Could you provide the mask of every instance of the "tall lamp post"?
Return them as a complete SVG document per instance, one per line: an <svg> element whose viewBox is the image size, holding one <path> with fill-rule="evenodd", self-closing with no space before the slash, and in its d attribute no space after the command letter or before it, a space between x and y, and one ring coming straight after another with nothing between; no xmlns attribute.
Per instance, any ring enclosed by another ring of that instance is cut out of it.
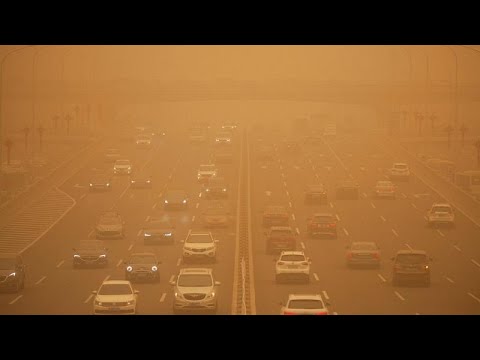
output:
<svg viewBox="0 0 480 360"><path fill-rule="evenodd" d="M455 60L455 74L454 101L455 106L454 115L454 128L457 128L458 122L458 57L456 52L452 46L445 45L453 53Z"/></svg>

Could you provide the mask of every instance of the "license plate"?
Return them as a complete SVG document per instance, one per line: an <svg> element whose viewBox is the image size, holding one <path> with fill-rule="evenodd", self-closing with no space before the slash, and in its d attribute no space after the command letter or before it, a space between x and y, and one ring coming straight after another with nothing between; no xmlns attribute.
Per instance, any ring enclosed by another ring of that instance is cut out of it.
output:
<svg viewBox="0 0 480 360"><path fill-rule="evenodd" d="M110 307L109 310L112 311L118 311L121 309L118 307Z"/></svg>
<svg viewBox="0 0 480 360"><path fill-rule="evenodd" d="M296 265L288 265L287 268L294 269L298 268L298 266Z"/></svg>

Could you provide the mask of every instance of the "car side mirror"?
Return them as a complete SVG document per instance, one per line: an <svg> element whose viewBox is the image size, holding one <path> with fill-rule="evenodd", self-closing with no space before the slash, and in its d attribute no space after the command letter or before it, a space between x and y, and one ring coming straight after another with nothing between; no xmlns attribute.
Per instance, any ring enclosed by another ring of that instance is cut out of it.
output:
<svg viewBox="0 0 480 360"><path fill-rule="evenodd" d="M175 281L173 280L168 283L172 286L176 285L175 284Z"/></svg>
<svg viewBox="0 0 480 360"><path fill-rule="evenodd" d="M91 292L93 293L92 294L96 295L96 294L99 292L95 290Z"/></svg>
<svg viewBox="0 0 480 360"><path fill-rule="evenodd" d="M221 284L221 282L217 281L215 281L215 285L218 286L222 285Z"/></svg>

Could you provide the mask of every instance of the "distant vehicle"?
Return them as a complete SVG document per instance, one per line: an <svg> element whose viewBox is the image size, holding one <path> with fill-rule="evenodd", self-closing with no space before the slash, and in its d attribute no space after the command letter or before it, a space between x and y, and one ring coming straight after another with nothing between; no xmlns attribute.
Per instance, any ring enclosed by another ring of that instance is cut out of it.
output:
<svg viewBox="0 0 480 360"><path fill-rule="evenodd" d="M425 251L419 250L402 250L397 252L396 256L392 258L394 264L392 281L394 286L398 286L405 282L418 282L423 283L426 287L430 286L430 268L429 263L432 259L428 257Z"/></svg>
<svg viewBox="0 0 480 360"><path fill-rule="evenodd" d="M257 159L258 161L269 162L273 161L276 159L275 152L274 148L272 146L268 145L263 145L262 147L261 145L257 152Z"/></svg>
<svg viewBox="0 0 480 360"><path fill-rule="evenodd" d="M186 191L178 189L169 189L165 194L163 198L163 204L165 210L183 210L188 208L188 203L189 199Z"/></svg>
<svg viewBox="0 0 480 360"><path fill-rule="evenodd" d="M451 227L455 227L455 215L453 207L447 203L434 203L431 208L427 210L427 225L430 226L447 225Z"/></svg>
<svg viewBox="0 0 480 360"><path fill-rule="evenodd" d="M215 280L212 269L202 268L188 268L180 270L176 280L170 283L174 288L174 298L173 311L175 315L182 312L207 312L213 314L217 313L218 286L222 284Z"/></svg>
<svg viewBox="0 0 480 360"><path fill-rule="evenodd" d="M130 281L118 280L108 280L103 282L98 291L94 291L92 292L95 296L93 304L93 311L95 315L112 314L137 314L137 299L139 292L132 288Z"/></svg>
<svg viewBox="0 0 480 360"><path fill-rule="evenodd" d="M272 205L268 205L270 206L266 206L263 212L262 222L264 227L277 226L287 226L289 223L289 214L284 206Z"/></svg>
<svg viewBox="0 0 480 360"><path fill-rule="evenodd" d="M124 222L122 218L118 212L114 211L107 211L102 214L99 218L95 227L96 237L98 239L112 239L124 238L125 236Z"/></svg>
<svg viewBox="0 0 480 360"><path fill-rule="evenodd" d="M301 153L301 146L299 142L298 141L290 140L286 140L282 142L281 147L282 151L287 155L297 155Z"/></svg>
<svg viewBox="0 0 480 360"><path fill-rule="evenodd" d="M111 177L107 174L94 174L91 178L89 184L89 190L90 192L99 191L111 191L112 189L112 181Z"/></svg>
<svg viewBox="0 0 480 360"><path fill-rule="evenodd" d="M404 163L394 163L391 169L389 169L389 179L392 180L401 180L408 181L410 176L410 171L408 165Z"/></svg>
<svg viewBox="0 0 480 360"><path fill-rule="evenodd" d="M215 199L228 198L229 194L229 187L224 178L220 177L209 178L208 182L204 186L204 194L207 199Z"/></svg>
<svg viewBox="0 0 480 360"><path fill-rule="evenodd" d="M73 268L94 266L99 267L104 267L108 266L108 256L107 249L102 241L98 240L83 240L85 241L80 241L79 245L73 249L74 253L73 258Z"/></svg>
<svg viewBox="0 0 480 360"><path fill-rule="evenodd" d="M204 226L209 227L227 227L229 224L229 218L230 212L226 208L212 207L208 207L202 214L202 219Z"/></svg>
<svg viewBox="0 0 480 360"><path fill-rule="evenodd" d="M22 256L16 254L0 253L0 291L9 291L18 292L25 287L25 267Z"/></svg>
<svg viewBox="0 0 480 360"><path fill-rule="evenodd" d="M226 123L221 126L222 130L226 130L233 131L237 129L237 125L234 123Z"/></svg>
<svg viewBox="0 0 480 360"><path fill-rule="evenodd" d="M186 263L192 260L207 260L212 262L216 262L216 254L217 248L216 244L219 240L215 240L210 232L194 231L190 230L186 238L183 242L183 262Z"/></svg>
<svg viewBox="0 0 480 360"><path fill-rule="evenodd" d="M324 185L322 184L316 184L312 185L308 185L305 190L305 196L304 200L305 204L313 204L317 203L319 204L326 203L327 201L327 191Z"/></svg>
<svg viewBox="0 0 480 360"><path fill-rule="evenodd" d="M149 217L144 226L143 232L144 234L144 245L166 244L173 244L175 241L175 230L176 226L174 222L168 217Z"/></svg>
<svg viewBox="0 0 480 360"><path fill-rule="evenodd" d="M193 129L191 130L190 131L189 138L189 142L192 143L203 143L207 141L207 133L205 129Z"/></svg>
<svg viewBox="0 0 480 360"><path fill-rule="evenodd" d="M130 161L131 160L123 159L119 159L121 160L116 160L114 166L114 174L131 174L133 170L132 169L132 165Z"/></svg>
<svg viewBox="0 0 480 360"><path fill-rule="evenodd" d="M321 295L317 294L289 294L287 302L285 305L281 303L282 306L280 314L283 315L329 315L329 311L326 306L329 306L330 304L323 301Z"/></svg>
<svg viewBox="0 0 480 360"><path fill-rule="evenodd" d="M345 180L340 183L336 189L336 199L339 200L357 200L359 197L359 186L357 182L352 180Z"/></svg>
<svg viewBox="0 0 480 360"><path fill-rule="evenodd" d="M230 132L223 131L218 133L217 134L215 138L215 145L230 145L232 141L232 136Z"/></svg>
<svg viewBox="0 0 480 360"><path fill-rule="evenodd" d="M303 251L282 251L279 258L276 260L275 273L275 279L277 283L279 283L288 280L301 280L306 283L310 283L310 268L311 260L306 257Z"/></svg>
<svg viewBox="0 0 480 360"><path fill-rule="evenodd" d="M203 164L205 165L200 165L198 170L197 173L197 178L198 182L202 183L206 182L211 178L216 177L218 172L216 167L215 164Z"/></svg>
<svg viewBox="0 0 480 360"><path fill-rule="evenodd" d="M367 266L380 267L380 250L375 242L352 242L351 245L347 245L346 258L346 262L348 267L363 266Z"/></svg>
<svg viewBox="0 0 480 360"><path fill-rule="evenodd" d="M396 186L390 181L377 181L374 191L374 196L377 198L386 198L384 197L395 199L396 197Z"/></svg>
<svg viewBox="0 0 480 360"><path fill-rule="evenodd" d="M151 176L147 174L138 173L131 175L130 183L130 187L135 189L142 188L152 188L152 180Z"/></svg>
<svg viewBox="0 0 480 360"><path fill-rule="evenodd" d="M106 162L113 162L121 158L120 151L119 149L107 149L104 156Z"/></svg>
<svg viewBox="0 0 480 360"><path fill-rule="evenodd" d="M454 178L455 184L459 186L463 189L471 194L479 200L480 200L480 170L466 170L468 171L458 172L454 173Z"/></svg>
<svg viewBox="0 0 480 360"><path fill-rule="evenodd" d="M307 218L307 232L309 237L312 237L320 235L328 235L334 238L337 238L337 227L336 218L333 214L329 213L316 213L311 216Z"/></svg>
<svg viewBox="0 0 480 360"><path fill-rule="evenodd" d="M144 148L148 149L151 148L152 143L152 139L150 135L142 134L141 135L137 135L135 139L136 147L139 148Z"/></svg>
<svg viewBox="0 0 480 360"><path fill-rule="evenodd" d="M160 273L158 267L161 263L156 257L155 253L148 253L136 253L132 254L128 260L124 262L125 266L125 279L131 281L138 281L138 280L160 282Z"/></svg>
<svg viewBox="0 0 480 360"><path fill-rule="evenodd" d="M337 128L335 123L329 123L324 127L323 134L324 137L335 137L337 134Z"/></svg>
<svg viewBox="0 0 480 360"><path fill-rule="evenodd" d="M296 251L296 236L291 227L287 226L272 226L269 230L265 232L266 240L266 253L269 254L277 252L286 251Z"/></svg>

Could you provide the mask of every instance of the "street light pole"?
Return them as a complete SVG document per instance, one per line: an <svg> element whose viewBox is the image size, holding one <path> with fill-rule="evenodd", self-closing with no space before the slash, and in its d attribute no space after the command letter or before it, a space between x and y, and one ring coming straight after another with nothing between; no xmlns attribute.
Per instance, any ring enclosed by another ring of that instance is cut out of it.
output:
<svg viewBox="0 0 480 360"><path fill-rule="evenodd" d="M3 76L4 66L5 62L9 56L13 54L23 50L27 48L33 47L36 45L27 45L19 48L14 49L5 54L0 63L0 144L2 144L0 147L0 168L3 163L3 154L2 150L3 144L2 140L3 132Z"/></svg>
<svg viewBox="0 0 480 360"><path fill-rule="evenodd" d="M457 128L458 122L458 57L456 52L453 48L452 46L446 45L447 48L451 50L451 51L454 55L455 61L455 91L454 89L455 94L455 98L454 103L455 103L454 122L454 128Z"/></svg>

